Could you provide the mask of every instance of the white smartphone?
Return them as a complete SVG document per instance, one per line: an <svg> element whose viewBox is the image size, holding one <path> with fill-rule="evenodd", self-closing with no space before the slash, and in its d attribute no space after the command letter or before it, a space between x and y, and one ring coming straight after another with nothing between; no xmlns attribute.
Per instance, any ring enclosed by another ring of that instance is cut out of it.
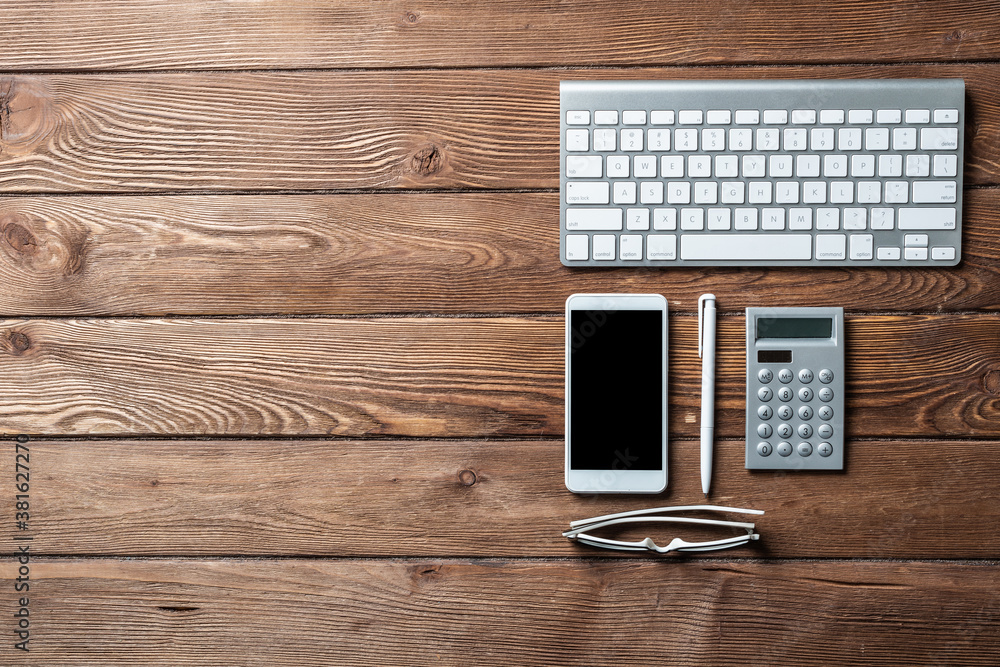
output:
<svg viewBox="0 0 1000 667"><path fill-rule="evenodd" d="M566 304L566 378L565 481L569 490L578 493L660 493L667 487L667 304L663 296L656 294L575 294L568 298Z"/></svg>

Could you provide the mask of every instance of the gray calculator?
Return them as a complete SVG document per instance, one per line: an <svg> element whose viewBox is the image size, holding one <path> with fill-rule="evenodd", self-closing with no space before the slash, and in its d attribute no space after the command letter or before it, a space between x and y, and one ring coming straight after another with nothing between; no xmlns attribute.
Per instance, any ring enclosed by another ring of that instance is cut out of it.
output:
<svg viewBox="0 0 1000 667"><path fill-rule="evenodd" d="M843 309L838 307L801 307L797 308L746 308L747 383L745 468L752 469L795 470L842 470L844 463L844 403L845 385Z"/></svg>

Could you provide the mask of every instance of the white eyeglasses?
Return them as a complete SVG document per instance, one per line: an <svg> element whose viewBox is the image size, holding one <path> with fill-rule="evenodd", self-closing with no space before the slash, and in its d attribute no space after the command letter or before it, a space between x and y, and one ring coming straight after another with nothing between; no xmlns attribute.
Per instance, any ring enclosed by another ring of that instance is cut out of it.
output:
<svg viewBox="0 0 1000 667"><path fill-rule="evenodd" d="M562 534L570 540L596 547L626 551L649 551L660 554L672 552L706 552L739 546L759 539L759 534L754 531L756 524L723 520L661 515L684 511L706 511L761 515L765 511L708 505L692 505L646 509L607 515L571 522L569 530ZM642 522L695 524L742 528L748 532L744 535L703 542L689 542L677 537L664 547L657 546L650 537L637 542L615 540L593 536L587 532L609 526Z"/></svg>

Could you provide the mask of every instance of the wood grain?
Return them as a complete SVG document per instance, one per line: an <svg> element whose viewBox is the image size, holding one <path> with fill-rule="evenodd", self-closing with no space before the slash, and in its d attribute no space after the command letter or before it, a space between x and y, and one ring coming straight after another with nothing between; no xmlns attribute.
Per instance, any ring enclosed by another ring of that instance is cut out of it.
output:
<svg viewBox="0 0 1000 667"><path fill-rule="evenodd" d="M140 435L382 435L440 437L558 436L563 428L563 318L511 318L447 318L160 320L8 320L0 324L0 431L8 433ZM1000 347L1000 318L993 314L849 316L847 320L847 433L854 437L994 437L1000 434ZM694 316L674 316L670 324L670 432L678 437L697 434L700 376ZM720 318L716 432L727 437L742 437L744 420L745 324L740 314Z"/></svg>
<svg viewBox="0 0 1000 667"><path fill-rule="evenodd" d="M662 292L675 312L692 312L701 292L715 293L724 309L735 312L752 305L839 305L851 310L889 312L904 303L908 311L939 312L1000 309L1000 189L973 188L965 193L963 262L956 268L889 268L802 270L762 268L720 269L568 269L558 262L557 193L393 193L326 195L0 197L0 310L10 316L144 315L455 314L559 313L571 292Z"/></svg>
<svg viewBox="0 0 1000 667"><path fill-rule="evenodd" d="M31 476L31 552L40 555L80 556L425 557L499 557L620 558L624 554L574 545L560 535L573 520L624 510L701 502L698 440L670 440L668 492L655 496L579 496L564 489L562 441L291 440L29 441ZM847 443L847 467L843 473L787 473L744 470L742 439L716 441L711 503L760 509L767 514L742 520L755 521L762 539L752 545L705 557L954 559L995 557L1000 551L1000 534L986 528L1000 521L999 463L994 442L906 440L853 440ZM636 541L650 535L661 545L678 536L707 540L730 535L729 531L644 526L620 534ZM0 523L0 545L14 545L19 532L12 521Z"/></svg>
<svg viewBox="0 0 1000 667"><path fill-rule="evenodd" d="M665 78L662 69L576 70L330 72L0 76L0 193L63 192L249 191L377 189L558 188L558 82L566 78ZM1000 64L820 67L750 67L737 70L741 78L922 77L965 77L969 99L965 160L967 185L1000 183ZM675 68L668 75L680 79L733 77L734 71L716 68Z"/></svg>
<svg viewBox="0 0 1000 667"><path fill-rule="evenodd" d="M58 560L38 559L32 563L32 628L38 639L19 665L85 664L398 665L706 664L799 665L806 660L839 665L896 665L977 664L992 661L1000 647L994 624L1000 611L1000 571L995 564L822 562L661 562L409 561ZM5 563L0 572L14 571Z"/></svg>
<svg viewBox="0 0 1000 667"><path fill-rule="evenodd" d="M452 1L417 6L402 2L341 1L333 5L312 0L211 4L190 0L167 0L151 4L112 0L32 5L6 0L0 6L5 22L5 47L0 56L0 70L100 70L409 67L475 67L695 64L869 62L874 54L885 62L991 60L1000 56L1000 11L993 2L836 2L813 14L790 0L747 3L731 0L709 4L688 0L666 4L643 0L612 8L599 1L567 3L508 2L500 6Z"/></svg>

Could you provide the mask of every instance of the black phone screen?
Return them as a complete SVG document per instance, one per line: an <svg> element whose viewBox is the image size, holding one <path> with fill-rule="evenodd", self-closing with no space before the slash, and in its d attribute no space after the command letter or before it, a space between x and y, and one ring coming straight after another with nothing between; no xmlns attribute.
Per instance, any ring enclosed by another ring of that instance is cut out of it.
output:
<svg viewBox="0 0 1000 667"><path fill-rule="evenodd" d="M663 313L657 310L572 310L569 346L570 401L569 405L570 467L579 470L659 470L665 466L662 459L665 400L663 345L664 330Z"/></svg>

